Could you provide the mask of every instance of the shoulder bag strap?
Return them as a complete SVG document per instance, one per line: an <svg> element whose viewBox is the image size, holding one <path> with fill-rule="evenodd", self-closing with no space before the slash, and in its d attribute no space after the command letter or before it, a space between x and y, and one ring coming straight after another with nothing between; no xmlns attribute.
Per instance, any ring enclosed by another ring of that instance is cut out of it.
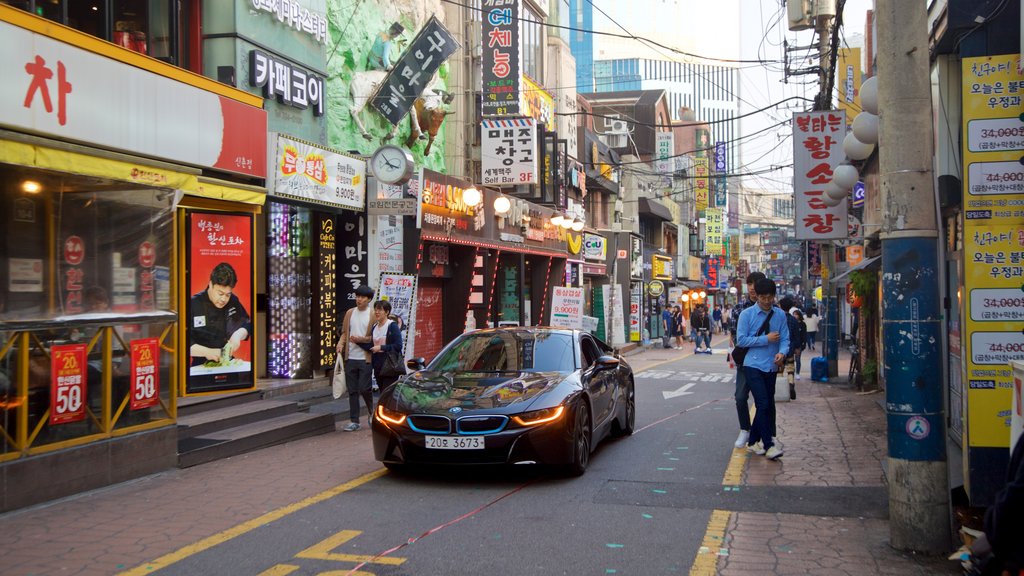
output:
<svg viewBox="0 0 1024 576"><path fill-rule="evenodd" d="M765 334L770 324L771 318L774 312L774 307L769 313L759 329L755 336L759 336Z"/></svg>

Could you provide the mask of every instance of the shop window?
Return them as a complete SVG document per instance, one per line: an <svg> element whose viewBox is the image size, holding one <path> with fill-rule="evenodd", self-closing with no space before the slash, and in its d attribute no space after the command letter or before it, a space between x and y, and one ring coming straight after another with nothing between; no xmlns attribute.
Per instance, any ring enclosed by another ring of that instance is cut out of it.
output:
<svg viewBox="0 0 1024 576"><path fill-rule="evenodd" d="M102 433L169 417L173 340L168 337L175 319L172 295L173 191L111 181L0 165L0 271L0 404L3 420L3 452ZM76 355L74 372L85 384L58 397L50 396L56 382L53 367L60 358ZM150 388L133 400L133 382L129 375L134 361L139 366L141 348L145 346ZM27 403L28 430L39 430L31 439L17 438L15 422L22 412L8 408ZM28 357L27 380L21 381L18 363Z"/></svg>

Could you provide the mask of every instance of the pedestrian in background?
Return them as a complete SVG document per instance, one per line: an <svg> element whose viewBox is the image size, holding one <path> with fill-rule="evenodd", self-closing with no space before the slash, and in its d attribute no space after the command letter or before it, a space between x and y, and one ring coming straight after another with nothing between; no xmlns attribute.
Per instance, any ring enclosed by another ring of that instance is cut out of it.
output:
<svg viewBox="0 0 1024 576"><path fill-rule="evenodd" d="M662 335L662 348L667 349L673 348L671 343L675 329L674 326L674 317L670 307L666 305L661 314L663 332Z"/></svg>
<svg viewBox="0 0 1024 576"><path fill-rule="evenodd" d="M673 335L675 339L674 349L683 349L685 336L686 320L683 315L681 306L677 305L673 309L674 330Z"/></svg>
<svg viewBox="0 0 1024 576"><path fill-rule="evenodd" d="M799 307L792 307L789 312L797 321L797 333L791 333L791 337L798 342L792 345L795 363L795 380L800 380L801 364L801 355L804 348L808 347L807 336L807 331L803 314Z"/></svg>
<svg viewBox="0 0 1024 576"><path fill-rule="evenodd" d="M763 277L754 284L757 297L757 305L748 307L741 313L737 328L737 344L748 349L742 367L750 392L754 398L756 413L750 429L747 448L751 452L775 460L783 455L783 451L773 437L775 425L775 404L774 399L777 375L785 359L785 352L789 350L790 342L787 314L775 305L776 287L775 282Z"/></svg>
<svg viewBox="0 0 1024 576"><path fill-rule="evenodd" d="M373 308L375 320L372 330L372 348L371 346L373 372L379 388L382 391L397 380L398 376L382 374L381 370L385 363L385 358L389 352L401 354L402 350L402 338L399 323L389 318L392 308L389 301L380 300L375 302Z"/></svg>
<svg viewBox="0 0 1024 576"><path fill-rule="evenodd" d="M715 333L717 334L722 332L722 320L723 316L721 306L715 304L712 314L713 328Z"/></svg>
<svg viewBox="0 0 1024 576"><path fill-rule="evenodd" d="M698 305L696 312L691 318L691 323L696 331L695 354L705 353L711 355L711 319L704 305ZM703 350L700 348L702 343L705 345Z"/></svg>
<svg viewBox="0 0 1024 576"><path fill-rule="evenodd" d="M816 336L820 319L820 318L815 307L811 306L807 311L805 318L805 322L808 348L812 351L816 351Z"/></svg>
<svg viewBox="0 0 1024 576"><path fill-rule="evenodd" d="M367 285L360 285L355 291L356 307L348 310L344 317L337 349L343 356L349 396L350 422L343 430L351 432L359 429L359 400L362 396L369 412L372 416L373 405L372 388L372 369L369 350L372 342L372 325L369 304L374 295L374 290Z"/></svg>
<svg viewBox="0 0 1024 576"><path fill-rule="evenodd" d="M749 403L750 390L746 383L746 378L741 364L736 363L736 374L734 395L739 423L740 431L734 445L738 449L746 446L750 434L751 424L749 413ZM738 321L742 311L756 303L755 285L758 280L765 278L764 274L760 272L752 272L746 277L747 296L741 299L733 309L729 325L731 350L737 345L737 333Z"/></svg>

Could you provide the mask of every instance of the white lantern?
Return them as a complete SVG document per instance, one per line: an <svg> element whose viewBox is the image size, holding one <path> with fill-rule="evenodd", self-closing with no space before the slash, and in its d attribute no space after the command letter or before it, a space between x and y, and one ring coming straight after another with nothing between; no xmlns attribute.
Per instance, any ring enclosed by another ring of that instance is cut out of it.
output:
<svg viewBox="0 0 1024 576"><path fill-rule="evenodd" d="M844 190L851 190L859 179L859 173L857 168L849 164L841 164L834 169L832 182Z"/></svg>
<svg viewBox="0 0 1024 576"><path fill-rule="evenodd" d="M879 115L878 106L878 93L877 76L873 76L862 83L860 90L861 105L863 110L875 115Z"/></svg>
<svg viewBox="0 0 1024 576"><path fill-rule="evenodd" d="M555 213L550 219L551 225L556 227L561 225L563 218L562 214Z"/></svg>
<svg viewBox="0 0 1024 576"><path fill-rule="evenodd" d="M471 187L464 190L462 194L463 200L467 206L476 207L482 202L482 196L479 190L473 187Z"/></svg>
<svg viewBox="0 0 1024 576"><path fill-rule="evenodd" d="M845 198L849 190L843 188L836 183L834 178L830 183L826 184L825 188L825 192L827 196L833 199L838 199Z"/></svg>
<svg viewBox="0 0 1024 576"><path fill-rule="evenodd" d="M852 124L852 129L853 133L858 140L864 143L875 145L878 141L878 135L879 125L878 116L867 112L862 112L857 115Z"/></svg>
<svg viewBox="0 0 1024 576"><path fill-rule="evenodd" d="M832 207L838 206L840 203L845 201L845 196L842 198L834 198L826 193L821 199L827 206Z"/></svg>
<svg viewBox="0 0 1024 576"><path fill-rule="evenodd" d="M851 131L845 136L843 143L843 150L847 157L852 160L865 160L870 156L874 149L874 145L864 143L857 139Z"/></svg>
<svg viewBox="0 0 1024 576"><path fill-rule="evenodd" d="M584 221L581 218L577 217L571 222L571 229L576 232L582 231L585 225Z"/></svg>
<svg viewBox="0 0 1024 576"><path fill-rule="evenodd" d="M511 203L508 197L501 195L496 197L493 204L494 209L497 214L503 216L509 212L511 208Z"/></svg>

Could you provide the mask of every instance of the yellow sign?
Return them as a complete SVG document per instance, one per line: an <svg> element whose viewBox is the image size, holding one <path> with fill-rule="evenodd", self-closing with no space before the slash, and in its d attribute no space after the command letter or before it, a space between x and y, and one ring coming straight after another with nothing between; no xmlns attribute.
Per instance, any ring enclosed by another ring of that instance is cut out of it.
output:
<svg viewBox="0 0 1024 576"><path fill-rule="evenodd" d="M722 209L716 208L707 208L705 211L706 222L705 227L705 254L712 256L719 256L723 254L723 213Z"/></svg>
<svg viewBox="0 0 1024 576"><path fill-rule="evenodd" d="M864 257L863 246L857 245L846 247L846 262L852 267L859 265L863 261Z"/></svg>
<svg viewBox="0 0 1024 576"><path fill-rule="evenodd" d="M838 56L835 82L838 90L838 108L846 111L847 124L851 124L855 116L861 112L862 108L860 100L860 87L862 83L861 62L861 48L847 48L838 50Z"/></svg>
<svg viewBox="0 0 1024 576"><path fill-rule="evenodd" d="M524 75L523 74L522 79L521 110L524 114L533 118L539 122L543 122L551 129L554 121L555 105L553 97L541 87Z"/></svg>
<svg viewBox="0 0 1024 576"><path fill-rule="evenodd" d="M965 436L969 447L1007 448L1009 444L1010 419L1013 379L1009 361L1024 360L1024 335L1021 331L1024 313L1024 167L1018 161L1024 148L1024 123L1021 119L1024 76L1019 72L1020 54L963 59L962 67L964 210L964 312L961 330L962 378L965 402Z"/></svg>
<svg viewBox="0 0 1024 576"><path fill-rule="evenodd" d="M652 255L652 278L660 280L672 280L674 276L672 268L673 259L669 257L657 255Z"/></svg>
<svg viewBox="0 0 1024 576"><path fill-rule="evenodd" d="M696 203L696 210L699 212L708 209L709 185L709 163L707 157L695 158L694 171L694 183Z"/></svg>
<svg viewBox="0 0 1024 576"><path fill-rule="evenodd" d="M583 233L577 234L567 233L566 238L569 251L572 254L577 255L581 253L583 242Z"/></svg>

